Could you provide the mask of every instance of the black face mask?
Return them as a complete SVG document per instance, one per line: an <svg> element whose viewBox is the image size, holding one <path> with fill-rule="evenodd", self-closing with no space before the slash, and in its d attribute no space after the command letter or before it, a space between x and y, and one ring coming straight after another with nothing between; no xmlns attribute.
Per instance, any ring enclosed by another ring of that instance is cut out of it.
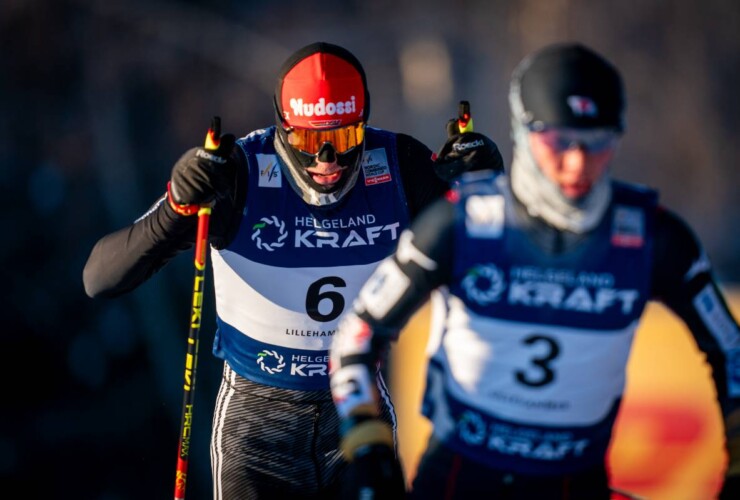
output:
<svg viewBox="0 0 740 500"><path fill-rule="evenodd" d="M316 157L318 161L330 163L336 161L337 157L336 151L333 145L329 142L325 142L321 147L317 153Z"/></svg>
<svg viewBox="0 0 740 500"><path fill-rule="evenodd" d="M317 192L324 194L341 191L352 176L352 170L359 168L362 153L364 149L361 145L341 154L337 154L331 143L327 142L320 148L317 155L311 155L295 148L288 143L286 131L281 126L277 126L277 135L287 154L288 166L293 174L298 176ZM306 169L316 165L318 161L327 162L332 162L335 158L340 166L345 170L340 180L332 186L325 186L316 183Z"/></svg>

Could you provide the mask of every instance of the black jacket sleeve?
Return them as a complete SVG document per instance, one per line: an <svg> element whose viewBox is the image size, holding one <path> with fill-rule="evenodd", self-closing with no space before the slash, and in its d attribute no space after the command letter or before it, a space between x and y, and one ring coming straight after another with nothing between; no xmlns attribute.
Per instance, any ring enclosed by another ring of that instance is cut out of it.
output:
<svg viewBox="0 0 740 500"><path fill-rule="evenodd" d="M131 291L147 280L178 254L193 247L197 228L197 216L181 216L170 207L165 194L142 216L132 224L102 237L93 247L83 271L83 282L87 295L93 298L112 298ZM230 199L219 199L214 207L209 224L211 245L217 248L224 248L235 235L246 196L247 167L241 149L237 145L232 156L237 163L234 197Z"/></svg>
<svg viewBox="0 0 740 500"><path fill-rule="evenodd" d="M447 191L449 184L437 175L434 168L433 153L428 147L416 139L408 135L400 133L396 135L397 151L403 186L408 201L410 213L412 220L428 205Z"/></svg>
<svg viewBox="0 0 740 500"><path fill-rule="evenodd" d="M114 297L130 291L145 281L161 268L175 255L193 246L197 216L184 217L177 214L172 210L163 195L147 213L131 225L102 237L94 246L83 270L83 282L87 295L93 298L105 298Z"/></svg>
<svg viewBox="0 0 740 500"><path fill-rule="evenodd" d="M425 209L412 224L410 228L402 233L396 251L386 259L386 264L379 266L364 288L357 311L360 317L372 326L372 332L387 332L381 336L394 338L411 317L427 300L431 292L440 286L449 284L452 275L453 255L453 240L452 235L455 213L454 206L443 197L437 200ZM376 301L387 305L383 314L376 314L380 308L371 302ZM372 316L368 310L377 311ZM388 302L389 297L395 298L392 302Z"/></svg>
<svg viewBox="0 0 740 500"><path fill-rule="evenodd" d="M711 265L698 239L686 223L674 213L659 206L657 215L652 278L652 296L663 303L686 324L700 349L706 354L706 360L710 364L718 398L724 414L740 408L740 380L732 380L731 374L738 373L740 358L740 333L737 322L730 311L720 288L713 275Z"/></svg>

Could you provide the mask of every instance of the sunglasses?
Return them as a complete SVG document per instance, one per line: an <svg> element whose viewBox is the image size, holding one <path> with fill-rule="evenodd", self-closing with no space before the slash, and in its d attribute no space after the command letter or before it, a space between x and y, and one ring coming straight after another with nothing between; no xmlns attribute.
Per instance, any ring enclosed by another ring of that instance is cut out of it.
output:
<svg viewBox="0 0 740 500"><path fill-rule="evenodd" d="M293 147L309 155L317 155L323 144L327 142L331 143L337 154L342 154L361 144L364 140L365 126L364 121L338 128L322 130L312 129L296 128L292 127L286 128L288 143Z"/></svg>
<svg viewBox="0 0 740 500"><path fill-rule="evenodd" d="M541 130L530 129L544 144L556 153L561 153L574 148L582 148L585 152L593 154L602 153L615 147L619 140L620 134L617 130L603 128L599 129L577 129L561 127L547 127Z"/></svg>

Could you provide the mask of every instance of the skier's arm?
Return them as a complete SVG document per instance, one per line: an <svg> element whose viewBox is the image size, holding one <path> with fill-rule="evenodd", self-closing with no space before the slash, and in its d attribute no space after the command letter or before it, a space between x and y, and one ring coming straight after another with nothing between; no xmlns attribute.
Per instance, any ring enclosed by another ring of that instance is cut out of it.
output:
<svg viewBox="0 0 740 500"><path fill-rule="evenodd" d="M83 271L83 280L86 293L93 298L105 298L114 297L130 291L148 279L179 253L193 246L197 217L185 217L174 212L163 196L147 213L131 225L107 235L100 239L93 248Z"/></svg>
<svg viewBox="0 0 740 500"><path fill-rule="evenodd" d="M332 394L342 420L342 444L345 455L350 460L362 447L379 444L392 446L392 435L389 428L378 420L378 394L374 383L376 370L387 349L409 319L426 300L432 290L448 281L451 269L453 206L444 199L440 199L423 212L407 231L402 233L396 252L383 261L363 287L353 306L353 310L341 322L331 348L331 384Z"/></svg>
<svg viewBox="0 0 740 500"><path fill-rule="evenodd" d="M246 190L246 161L239 147L234 147L233 135L224 135L217 151L207 151L202 148L193 148L184 154L173 167L167 192L142 216L130 225L103 237L94 246L83 271L83 281L86 293L91 297L115 297L133 290L168 263L176 254L193 247L197 225L197 211L188 209L204 203L214 203L210 227L212 245L217 248L224 246L233 235L238 215Z"/></svg>
<svg viewBox="0 0 740 500"><path fill-rule="evenodd" d="M729 488L740 488L740 330L713 275L710 262L693 231L676 215L664 209L659 209L656 225L656 238L654 251L653 294L686 323L700 349L706 354L706 360L710 367L725 425L726 445L729 459L724 494L728 494Z"/></svg>

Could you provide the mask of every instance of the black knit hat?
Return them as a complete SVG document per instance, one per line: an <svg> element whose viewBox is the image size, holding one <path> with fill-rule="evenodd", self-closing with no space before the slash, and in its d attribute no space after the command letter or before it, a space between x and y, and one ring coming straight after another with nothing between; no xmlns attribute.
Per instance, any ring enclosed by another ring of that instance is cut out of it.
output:
<svg viewBox="0 0 740 500"><path fill-rule="evenodd" d="M609 127L622 131L624 127L625 98L622 79L617 69L603 57L592 50L578 43L565 43L551 45L527 57L514 72L513 86L518 86L519 96L522 106L520 119L535 131L550 126L563 126L575 128Z"/></svg>

